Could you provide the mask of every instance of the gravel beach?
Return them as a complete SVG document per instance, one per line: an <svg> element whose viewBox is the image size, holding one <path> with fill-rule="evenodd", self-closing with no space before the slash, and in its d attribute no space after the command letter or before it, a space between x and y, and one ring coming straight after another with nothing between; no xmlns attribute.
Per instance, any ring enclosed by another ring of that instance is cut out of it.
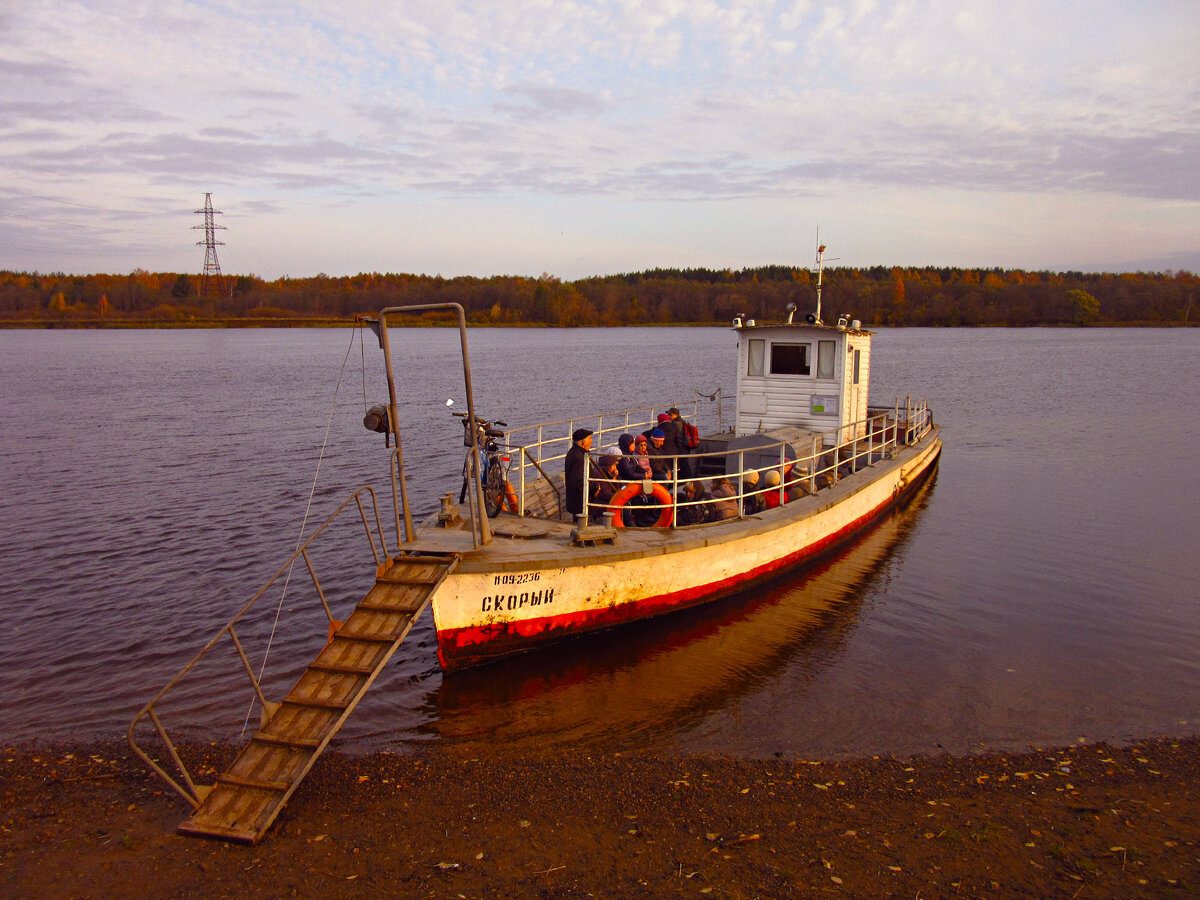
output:
<svg viewBox="0 0 1200 900"><path fill-rule="evenodd" d="M1192 897L1200 894L1200 738L1145 741L1123 747L1084 745L1004 755L828 761L777 758L764 761L702 756L548 754L465 757L448 747L413 754L329 755L320 760L263 842L251 847L177 836L173 830L186 814L186 803L146 770L123 743L7 748L0 760L0 896L18 898L115 897L660 897ZM233 756L231 746L191 747L191 755L207 770L218 769Z"/></svg>

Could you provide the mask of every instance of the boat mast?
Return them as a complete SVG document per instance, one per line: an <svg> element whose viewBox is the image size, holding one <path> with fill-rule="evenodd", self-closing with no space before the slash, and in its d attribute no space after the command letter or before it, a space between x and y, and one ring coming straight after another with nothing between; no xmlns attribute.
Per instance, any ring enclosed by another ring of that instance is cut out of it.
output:
<svg viewBox="0 0 1200 900"><path fill-rule="evenodd" d="M816 262L818 269L818 279L816 291L816 299L815 320L814 324L822 324L821 313L821 308L823 277L823 258L826 247L819 243L819 230L818 232L818 244L816 254Z"/></svg>

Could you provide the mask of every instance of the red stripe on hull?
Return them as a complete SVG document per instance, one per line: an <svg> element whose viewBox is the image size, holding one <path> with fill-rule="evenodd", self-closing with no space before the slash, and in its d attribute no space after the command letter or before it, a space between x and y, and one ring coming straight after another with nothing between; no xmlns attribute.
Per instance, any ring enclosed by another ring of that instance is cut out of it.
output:
<svg viewBox="0 0 1200 900"><path fill-rule="evenodd" d="M515 653L588 632L607 628L717 600L813 559L846 541L910 495L936 467L936 455L920 474L898 494L837 531L799 550L733 577L672 593L654 596L609 607L534 619L442 630L438 632L438 658L443 669L451 671L485 663Z"/></svg>

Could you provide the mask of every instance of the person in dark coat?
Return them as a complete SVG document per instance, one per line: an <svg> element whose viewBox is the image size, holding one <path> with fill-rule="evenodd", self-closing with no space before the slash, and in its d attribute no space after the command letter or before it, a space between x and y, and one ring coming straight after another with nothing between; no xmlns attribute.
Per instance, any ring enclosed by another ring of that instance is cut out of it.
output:
<svg viewBox="0 0 1200 900"><path fill-rule="evenodd" d="M680 477L694 477L694 460L689 457L693 449L688 447L686 435L684 429L684 422L677 407L672 407L664 414L660 415L658 427L665 435L664 445L669 448L669 452L679 457Z"/></svg>
<svg viewBox="0 0 1200 900"><path fill-rule="evenodd" d="M582 513L584 509L584 472L589 458L588 453L592 444L592 431L581 427L572 433L572 444L564 459L564 477L566 494L565 503L568 513L573 517ZM592 487L594 493L595 487L594 483Z"/></svg>
<svg viewBox="0 0 1200 900"><path fill-rule="evenodd" d="M614 495L622 488L618 467L619 457L614 455L602 455L599 459L600 476L593 473L594 488L593 496L589 506L589 520L593 522L601 522L601 516L607 511L608 505Z"/></svg>
<svg viewBox="0 0 1200 900"><path fill-rule="evenodd" d="M678 506L676 514L677 525L690 525L699 524L709 521L712 511L711 506L707 501L711 501L711 496L703 490L702 482L694 481L687 481L682 486L677 496Z"/></svg>
<svg viewBox="0 0 1200 900"><path fill-rule="evenodd" d="M648 459L643 456L639 456L635 451L635 437L630 434L622 434L619 438L618 444L623 454L618 463L618 470L621 478L626 481L635 481L651 477Z"/></svg>
<svg viewBox="0 0 1200 900"><path fill-rule="evenodd" d="M648 456L654 480L661 482L670 482L673 476L674 460L670 458L675 455L673 448L668 448L665 443L665 436L661 430L657 428L651 431L649 445L646 452Z"/></svg>

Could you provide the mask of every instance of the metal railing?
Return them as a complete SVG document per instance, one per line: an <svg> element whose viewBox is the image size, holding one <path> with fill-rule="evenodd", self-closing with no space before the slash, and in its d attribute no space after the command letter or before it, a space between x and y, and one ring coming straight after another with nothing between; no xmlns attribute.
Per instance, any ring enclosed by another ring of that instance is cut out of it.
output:
<svg viewBox="0 0 1200 900"><path fill-rule="evenodd" d="M527 493L531 480L530 469L538 472L558 494L558 489L554 478L547 473L547 468L562 461L572 444L571 433L582 427L593 431L594 453L606 445L615 444L622 433L636 434L658 424L656 415L674 406L679 408L683 419L699 426L704 409L703 400L717 403L716 424L708 426L707 430L722 431L722 392L719 388L709 395L694 390L693 399L684 403L670 402L547 422L510 429L506 433L504 447L520 457L509 472L509 478L518 497L520 514L525 515Z"/></svg>
<svg viewBox="0 0 1200 900"><path fill-rule="evenodd" d="M933 426L932 414L924 400L914 401L909 396L902 407L898 399L892 408L868 408L869 417L813 436L806 456L793 442L781 441L737 449L654 457L670 465L670 478L659 482L671 496L670 527L679 527L680 510L704 507L721 514L717 520L747 517L833 486L843 478L895 454L899 448L921 442ZM714 476L680 476L681 460L700 470L706 458L720 459L726 474ZM651 486L654 480L626 480L604 476L616 492L631 485ZM584 469L584 496L590 498L595 478L591 464ZM709 479L715 490L727 484L734 491L718 495L704 493L702 483ZM774 450L779 457L766 464L746 465L748 454L758 461ZM585 507L582 524L605 504L591 500ZM683 499L682 488L694 483L700 496L695 499ZM776 473L777 484L767 485L768 473ZM825 438L833 436L834 443L825 447ZM737 458L736 466L726 465L732 456Z"/></svg>
<svg viewBox="0 0 1200 900"><path fill-rule="evenodd" d="M127 733L128 742L136 754L156 773L194 807L199 805L209 788L197 785L189 772L157 711L162 702L225 637L229 638L253 690L254 696L260 707L261 723L263 727L280 704L267 699L261 681L262 672L257 676L237 631L237 626L279 579L288 574L297 559L303 559L331 630L337 622L332 612L309 553L312 543L354 502L357 507L377 570L390 558L374 489L365 486L355 491L301 544L260 589L157 694L132 720ZM164 745L171 760L186 786L182 785L161 766L136 742L135 731L143 719L149 719ZM373 533L363 496L369 494L376 527Z"/></svg>

